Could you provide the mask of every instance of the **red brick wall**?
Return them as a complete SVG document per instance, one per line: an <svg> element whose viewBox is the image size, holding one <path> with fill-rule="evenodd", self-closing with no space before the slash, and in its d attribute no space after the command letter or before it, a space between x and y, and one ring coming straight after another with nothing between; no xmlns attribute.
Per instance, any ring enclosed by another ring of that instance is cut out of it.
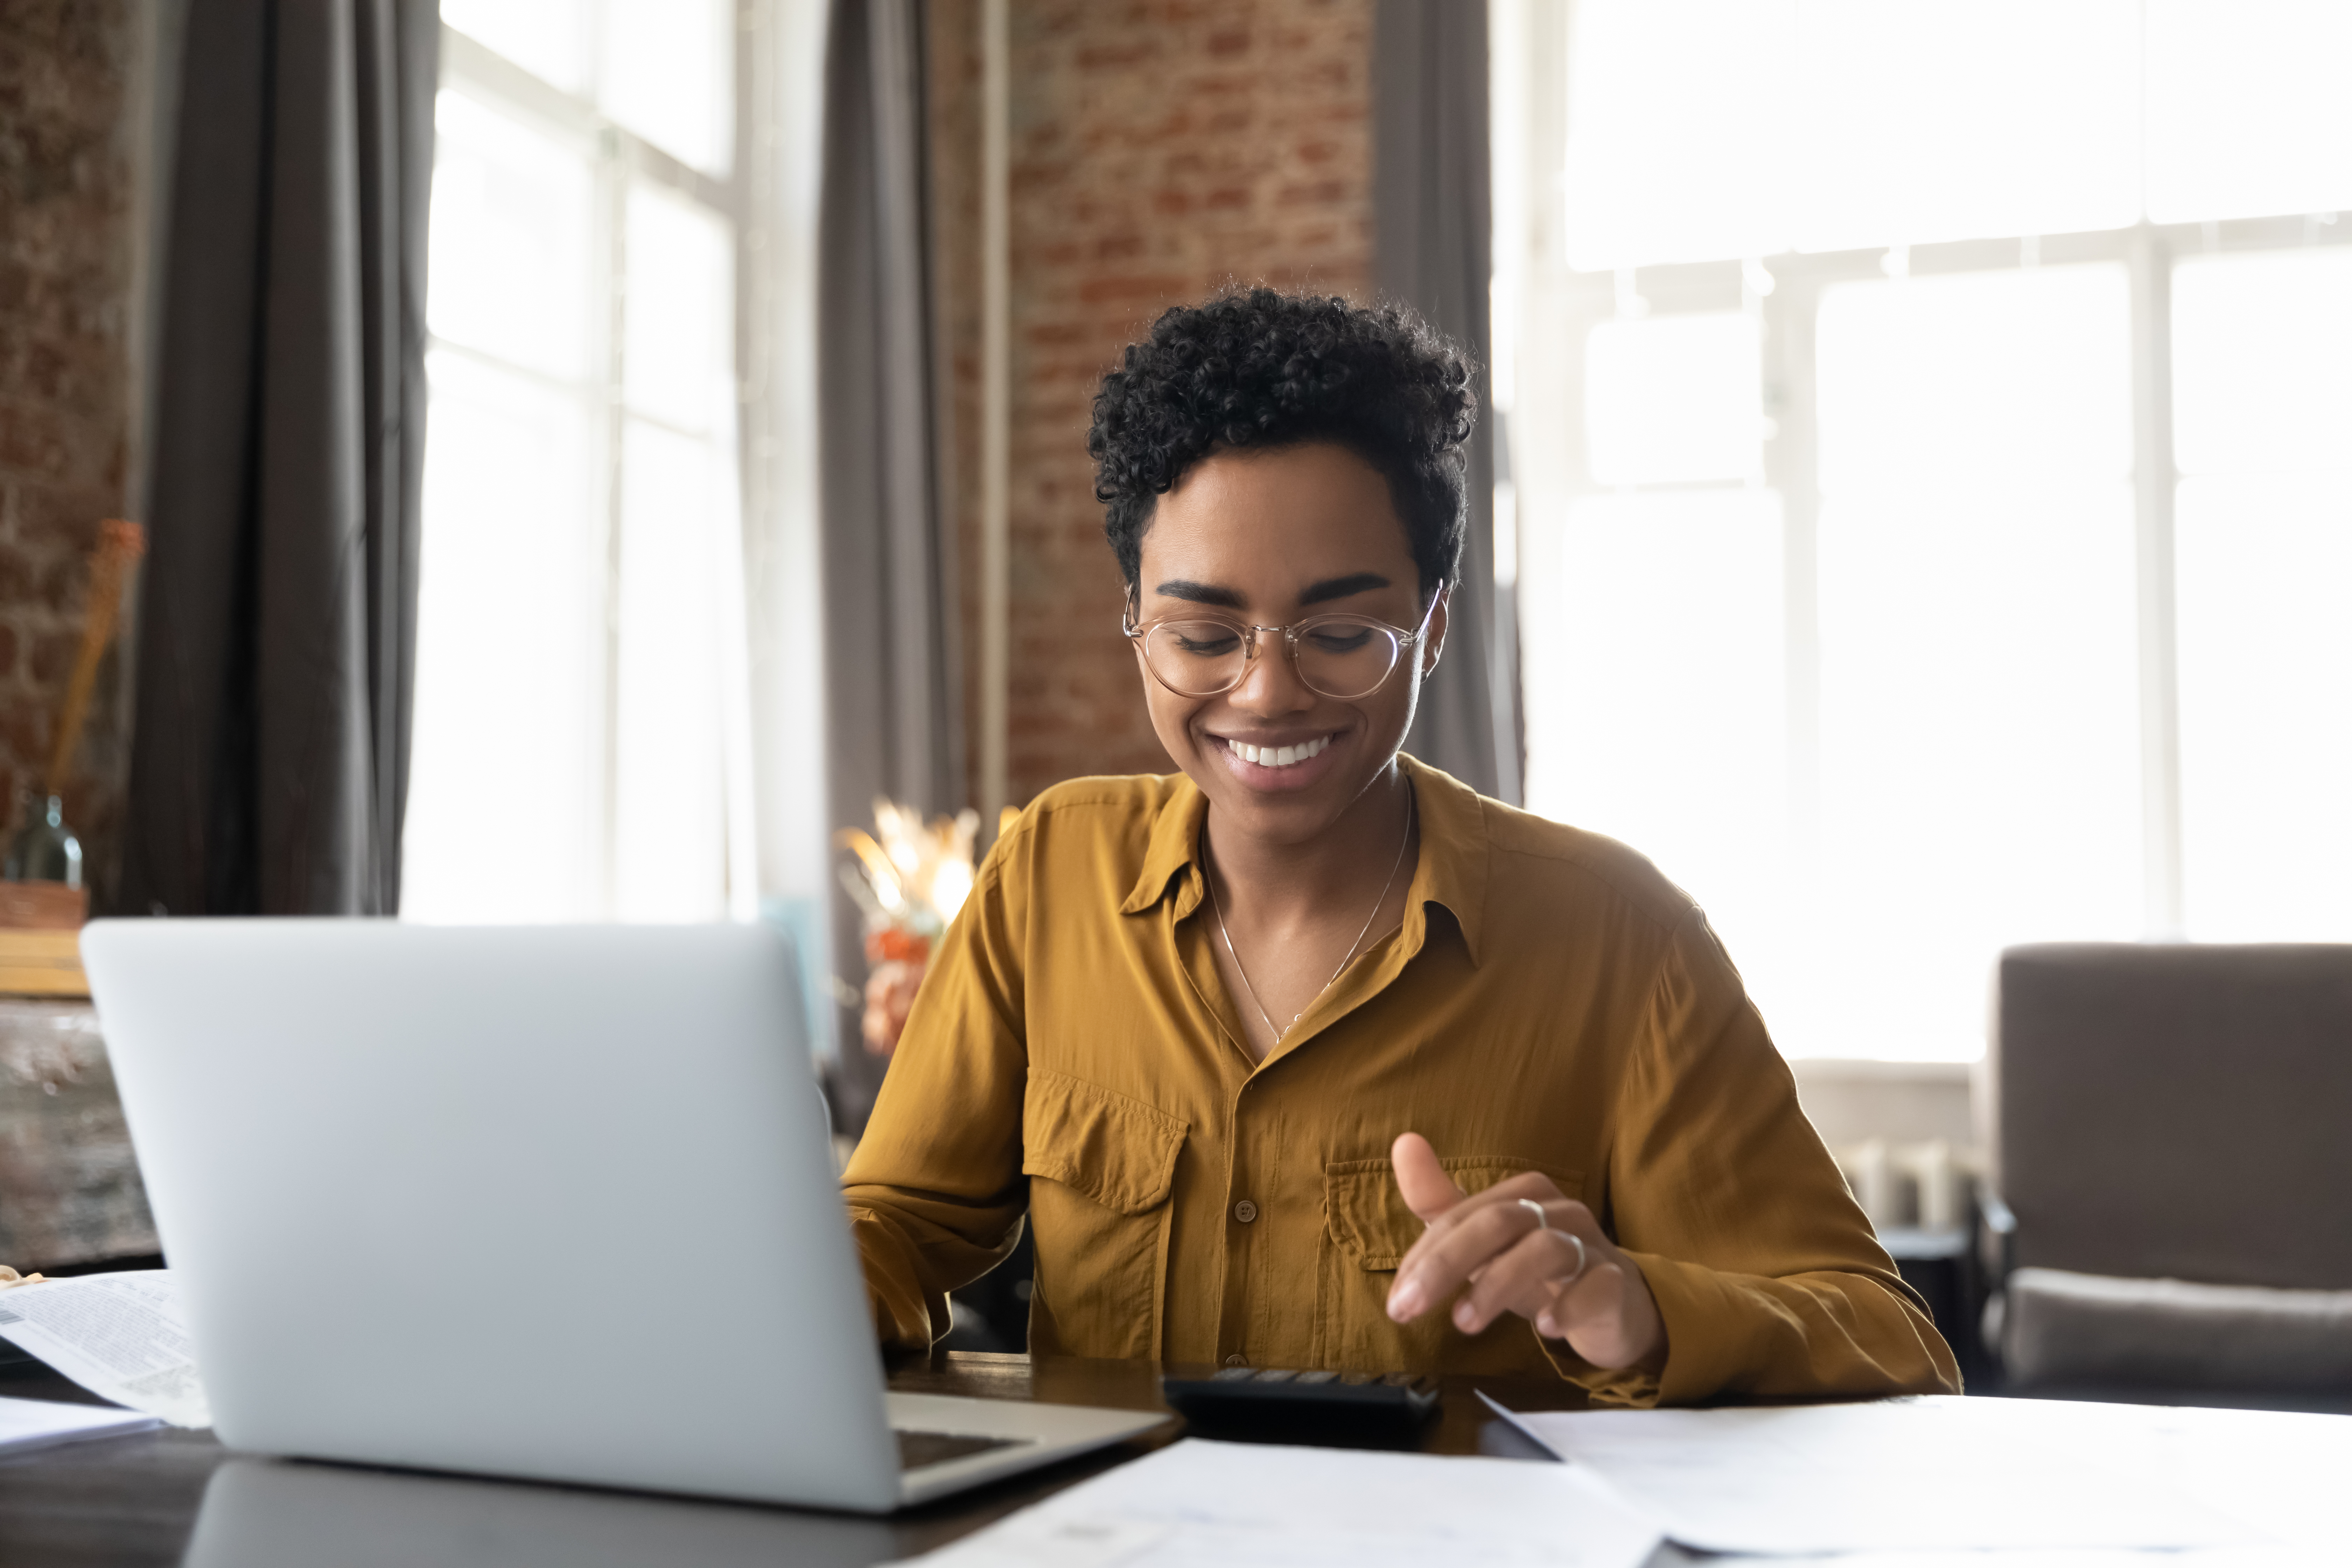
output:
<svg viewBox="0 0 2352 1568"><path fill-rule="evenodd" d="M1012 327L1013 331L1010 772L1015 803L1070 775L1171 767L1149 727L1132 660L1118 630L1119 587L1084 444L1099 375L1162 309L1242 281L1365 296L1371 278L1370 0L1012 0ZM934 165L943 309L955 370L956 475L966 581L977 573L978 5L968 0L934 0ZM967 647L978 623L977 605L967 599Z"/></svg>
<svg viewBox="0 0 2352 1568"><path fill-rule="evenodd" d="M77 648L88 555L100 520L125 514L132 439L134 283L134 0L0 0L0 820L14 829L20 792L37 787L47 766L55 710ZM81 837L94 882L111 871L127 765L127 710L111 655L100 679L79 761L65 790L67 816Z"/></svg>

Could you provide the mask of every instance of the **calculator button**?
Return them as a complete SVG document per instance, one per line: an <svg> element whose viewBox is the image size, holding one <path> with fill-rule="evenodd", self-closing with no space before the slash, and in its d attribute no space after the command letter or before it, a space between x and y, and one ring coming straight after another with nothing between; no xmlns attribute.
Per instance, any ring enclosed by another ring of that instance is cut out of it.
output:
<svg viewBox="0 0 2352 1568"><path fill-rule="evenodd" d="M1359 1372L1349 1372L1341 1373L1340 1380L1344 1386L1359 1386L1371 1384L1378 1381L1375 1374Z"/></svg>
<svg viewBox="0 0 2352 1568"><path fill-rule="evenodd" d="M1220 1382L1229 1382L1248 1380L1253 1374L1251 1369L1244 1367L1229 1367L1221 1369L1213 1373L1212 1381Z"/></svg>
<svg viewBox="0 0 2352 1568"><path fill-rule="evenodd" d="M1332 1381L1338 1374L1328 1370L1301 1372L1297 1376L1297 1381L1302 1384L1318 1384Z"/></svg>
<svg viewBox="0 0 2352 1568"><path fill-rule="evenodd" d="M1288 1382L1297 1374L1294 1371L1267 1369L1256 1373L1255 1381L1263 1384L1277 1384Z"/></svg>

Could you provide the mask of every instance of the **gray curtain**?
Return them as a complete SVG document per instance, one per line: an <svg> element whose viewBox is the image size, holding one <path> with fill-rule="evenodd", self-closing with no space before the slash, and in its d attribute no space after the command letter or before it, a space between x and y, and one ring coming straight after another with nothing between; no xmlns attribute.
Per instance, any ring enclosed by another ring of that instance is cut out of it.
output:
<svg viewBox="0 0 2352 1568"><path fill-rule="evenodd" d="M931 813L952 812L966 803L952 530L946 511L929 226L924 6L920 0L835 0L828 34L819 248L820 447L829 820L836 826L867 824L877 793ZM846 898L835 898L834 935L842 976L856 984L863 930ZM844 1013L844 1063L866 1071L854 1012Z"/></svg>
<svg viewBox="0 0 2352 1568"><path fill-rule="evenodd" d="M373 914L396 911L410 733L419 477L424 437L425 242L438 52L437 0L191 0L182 42L146 574L142 594L137 702L121 906L135 912Z"/></svg>
<svg viewBox="0 0 2352 1568"><path fill-rule="evenodd" d="M1489 381L1491 245L1486 6L1464 0L1376 0L1373 50L1375 277L1381 296L1408 303L1478 360L1482 417L1470 449L1467 540L1461 583L1452 598L1446 650L1428 689L1405 749L1488 795L1516 805L1521 801L1521 727L1517 698L1517 636L1513 605L1495 595L1493 495L1496 453Z"/></svg>

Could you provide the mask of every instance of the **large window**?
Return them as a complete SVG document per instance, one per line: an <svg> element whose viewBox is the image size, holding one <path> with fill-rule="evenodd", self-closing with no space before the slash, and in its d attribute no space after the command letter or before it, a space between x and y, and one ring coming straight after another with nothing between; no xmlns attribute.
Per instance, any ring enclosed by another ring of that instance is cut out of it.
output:
<svg viewBox="0 0 2352 1568"><path fill-rule="evenodd" d="M1790 1054L1952 1060L1979 1054L1989 964L2001 945L2041 939L2352 939L2352 9L2327 0L1497 0L1498 402L1507 409L1522 635L1531 807L1632 842L1704 903Z"/></svg>
<svg viewBox="0 0 2352 1568"><path fill-rule="evenodd" d="M446 0L431 223L428 373L432 389L424 506L415 760L406 834L404 912L424 920L714 919L756 908L739 447L738 265L747 205L737 134L737 8L731 0Z"/></svg>

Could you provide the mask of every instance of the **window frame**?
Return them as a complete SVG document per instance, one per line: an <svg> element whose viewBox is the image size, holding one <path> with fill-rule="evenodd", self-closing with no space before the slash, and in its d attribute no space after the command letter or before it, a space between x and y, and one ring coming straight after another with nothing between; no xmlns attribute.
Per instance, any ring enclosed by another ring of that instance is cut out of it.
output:
<svg viewBox="0 0 2352 1568"><path fill-rule="evenodd" d="M1566 100L1574 8L1537 0L1494 0L1498 44L1496 91L1497 407L1515 436L1496 515L1517 532L1496 553L1515 563L1499 590L1525 594L1548 545L1533 530L1560 527L1569 506L1596 497L1756 488L1777 492L1782 522L1784 661L1791 848L1802 864L1816 861L1822 847L1821 661L1816 328L1823 292L1834 284L1900 275L1920 278L2089 263L2121 264L2129 281L2143 937L2176 941L2185 934L2175 508L2181 478L2174 458L2171 347L2173 267L2184 258L2352 244L2352 224L2323 213L2156 225L2047 236L2021 236L1578 272L1566 263ZM1761 330L1759 409L1771 425L1758 469L1746 480L1607 487L1593 480L1586 444L1583 367L1590 331L1607 321L1738 310L1749 312ZM1551 513L1541 523L1524 514L1532 491ZM1754 288L1756 267L1769 274L1769 293ZM1528 372L1538 357L1557 370Z"/></svg>
<svg viewBox="0 0 2352 1568"><path fill-rule="evenodd" d="M614 918L618 907L620 616L623 489L619 473L625 426L632 418L699 440L708 433L683 430L656 415L628 408L624 391L624 317L628 279L626 237L628 192L639 182L682 197L727 225L733 274L731 377L735 395L734 464L744 538L751 536L771 508L775 479L759 458L773 448L761 333L778 307L760 263L772 214L761 195L768 187L776 151L759 129L772 110L762 68L773 0L747 0L731 9L734 107L729 174L719 177L688 163L603 112L590 97L558 87L446 22L440 30L440 89L455 88L497 110L526 120L584 153L593 181L590 375L577 384L427 331L425 349L583 395L590 403L589 508L601 530L602 667L593 674L601 695L600 825L595 879L603 918ZM759 882L748 710L742 700L728 700L725 728L726 875L729 911L739 920L757 914ZM745 599L743 552L738 550L719 590L738 605Z"/></svg>

